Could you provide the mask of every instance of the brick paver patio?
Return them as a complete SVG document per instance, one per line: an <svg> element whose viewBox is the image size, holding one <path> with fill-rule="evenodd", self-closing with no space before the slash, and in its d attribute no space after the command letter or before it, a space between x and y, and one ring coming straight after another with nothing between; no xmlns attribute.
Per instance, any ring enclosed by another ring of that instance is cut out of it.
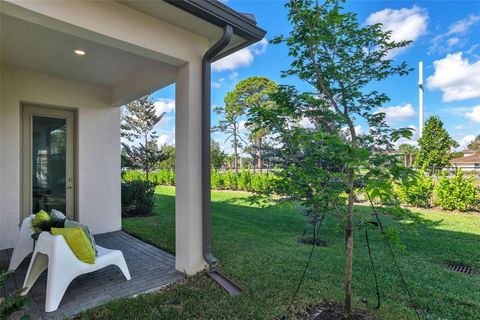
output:
<svg viewBox="0 0 480 320"><path fill-rule="evenodd" d="M175 257L155 247L145 243L121 231L97 235L95 237L98 245L111 249L117 249L123 252L132 277L131 281L126 281L118 267L111 266L92 273L80 276L73 281L68 288L57 311L50 313L44 313L47 271L38 279L29 294L31 302L28 312L34 319L59 319L76 315L81 311L104 304L108 301L160 288L182 278L184 275L174 269ZM20 287L23 283L29 261L29 256L14 273L14 280L7 283L7 290ZM12 250L0 250L0 270L7 269Z"/></svg>

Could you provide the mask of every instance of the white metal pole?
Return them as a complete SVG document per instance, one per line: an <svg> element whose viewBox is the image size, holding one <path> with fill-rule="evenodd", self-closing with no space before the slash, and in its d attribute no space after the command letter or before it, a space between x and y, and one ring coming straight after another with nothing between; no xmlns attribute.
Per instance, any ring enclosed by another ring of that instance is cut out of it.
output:
<svg viewBox="0 0 480 320"><path fill-rule="evenodd" d="M418 84L419 88L419 138L422 136L423 130L424 121L423 116L423 61L419 61L419 80Z"/></svg>

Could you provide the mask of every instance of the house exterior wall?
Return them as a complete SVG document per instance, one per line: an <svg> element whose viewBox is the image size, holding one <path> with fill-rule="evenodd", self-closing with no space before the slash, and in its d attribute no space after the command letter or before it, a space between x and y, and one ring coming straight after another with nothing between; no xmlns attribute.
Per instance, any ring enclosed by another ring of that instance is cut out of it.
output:
<svg viewBox="0 0 480 320"><path fill-rule="evenodd" d="M461 168L464 171L480 171L480 163L456 163L453 165L457 168Z"/></svg>
<svg viewBox="0 0 480 320"><path fill-rule="evenodd" d="M21 102L50 106L58 106L75 110L77 121L76 128L77 134L76 169L77 173L76 190L76 216L79 221L92 227L94 234L118 230L121 228L120 157L120 108L111 106L111 87L69 80L18 68L1 66L0 137L0 249L13 247L17 236L21 213Z"/></svg>

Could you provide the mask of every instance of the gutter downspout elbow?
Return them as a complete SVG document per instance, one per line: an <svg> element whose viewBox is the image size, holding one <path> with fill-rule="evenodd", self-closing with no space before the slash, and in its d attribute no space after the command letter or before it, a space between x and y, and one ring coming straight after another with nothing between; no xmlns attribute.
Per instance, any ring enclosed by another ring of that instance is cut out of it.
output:
<svg viewBox="0 0 480 320"><path fill-rule="evenodd" d="M211 142L211 63L217 54L229 44L233 35L233 29L231 25L225 25L222 37L204 54L202 61L202 243L202 248L203 258L209 267L215 267L218 262L216 258L212 255L211 242L211 170L210 162Z"/></svg>

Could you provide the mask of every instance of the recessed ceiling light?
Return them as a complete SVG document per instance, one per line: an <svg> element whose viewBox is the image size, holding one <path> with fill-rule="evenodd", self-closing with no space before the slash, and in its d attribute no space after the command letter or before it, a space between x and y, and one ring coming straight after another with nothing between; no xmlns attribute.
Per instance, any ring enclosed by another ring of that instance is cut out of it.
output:
<svg viewBox="0 0 480 320"><path fill-rule="evenodd" d="M82 56L86 54L86 52L84 50L80 49L75 49L74 52L75 54L80 55Z"/></svg>

